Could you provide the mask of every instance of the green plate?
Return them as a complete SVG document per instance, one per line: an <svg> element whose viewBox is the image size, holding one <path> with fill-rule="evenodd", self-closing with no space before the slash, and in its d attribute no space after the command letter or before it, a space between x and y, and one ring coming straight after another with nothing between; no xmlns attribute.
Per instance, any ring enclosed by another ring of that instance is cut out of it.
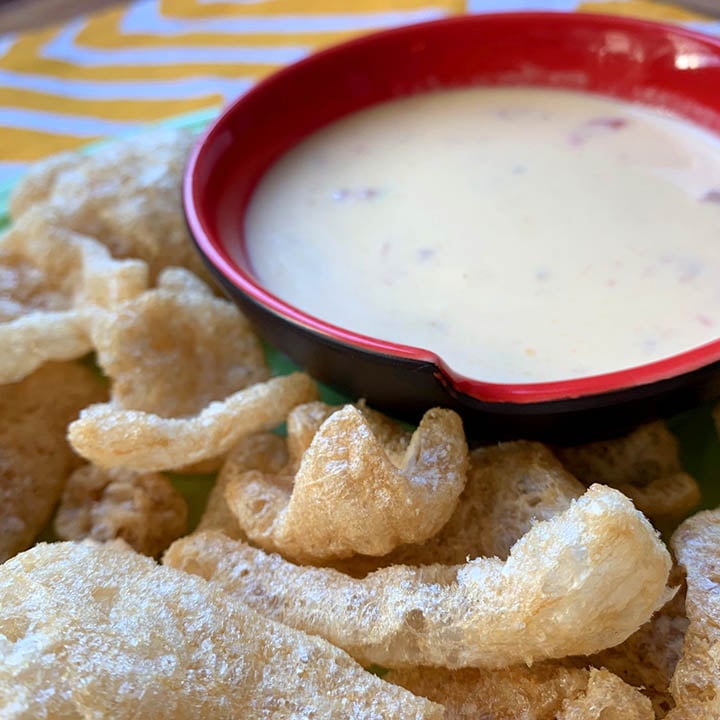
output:
<svg viewBox="0 0 720 720"><path fill-rule="evenodd" d="M699 481L703 494L701 506L706 509L720 506L720 443L711 415L712 404L708 404L667 420L667 425L680 441L682 462L686 470ZM189 523L191 528L196 525L204 507L212 484L213 475L190 475L170 474L173 483L186 499L190 509ZM215 117L217 110L207 109L167 120L150 127L174 127L201 130ZM269 365L276 374L286 374L298 368L291 361L273 348L266 346L266 353ZM14 182L0 187L0 231L9 223L8 211L9 198ZM326 402L337 404L349 401L347 397L325 386L321 386L321 395ZM83 151L91 153L109 142L103 141L86 147ZM52 539L52 533L48 530L40 539Z"/></svg>

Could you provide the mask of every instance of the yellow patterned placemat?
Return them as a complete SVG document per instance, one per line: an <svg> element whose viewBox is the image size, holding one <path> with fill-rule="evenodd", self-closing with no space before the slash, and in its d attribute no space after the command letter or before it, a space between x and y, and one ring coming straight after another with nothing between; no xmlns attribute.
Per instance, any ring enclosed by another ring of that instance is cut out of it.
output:
<svg viewBox="0 0 720 720"><path fill-rule="evenodd" d="M483 12L528 9L609 12L687 23L710 32L720 33L720 22L652 0L543 0L292 0L226 1L214 0L137 0L123 7L77 19L58 27L16 35L0 35L0 185L21 173L27 164L49 154L73 148L104 137L133 132L150 123L202 109L217 107L245 90L263 76L322 47L359 33L466 12Z"/></svg>

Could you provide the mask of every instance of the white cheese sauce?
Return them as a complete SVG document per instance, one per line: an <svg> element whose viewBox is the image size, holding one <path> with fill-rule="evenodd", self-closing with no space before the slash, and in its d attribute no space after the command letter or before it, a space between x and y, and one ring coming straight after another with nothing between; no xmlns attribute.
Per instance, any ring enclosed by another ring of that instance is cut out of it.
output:
<svg viewBox="0 0 720 720"><path fill-rule="evenodd" d="M376 338L433 350L458 372L483 381L517 383L559 380L614 371L667 357L720 337L720 139L688 122L644 107L587 94L534 88L473 88L429 93L384 103L343 118L311 135L278 160L262 178L250 202L246 220L246 248L255 275L272 293L303 311L334 324Z"/></svg>

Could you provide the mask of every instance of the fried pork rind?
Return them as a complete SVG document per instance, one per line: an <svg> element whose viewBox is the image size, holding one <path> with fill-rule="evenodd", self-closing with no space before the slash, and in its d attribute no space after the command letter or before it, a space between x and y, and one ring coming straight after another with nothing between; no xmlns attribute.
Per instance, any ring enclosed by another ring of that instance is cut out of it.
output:
<svg viewBox="0 0 720 720"><path fill-rule="evenodd" d="M472 668L453 670L423 667L393 670L384 675L384 679L402 686L414 693L442 704L446 709L445 720L559 720L654 720L651 704L640 692L606 670L587 669L550 661L537 664L532 667L518 666L496 670L483 670Z"/></svg>
<svg viewBox="0 0 720 720"><path fill-rule="evenodd" d="M231 720L241 718L298 718L374 720L441 720L443 708L384 681L365 671L345 653L326 642L267 620L198 578L164 567L118 543L101 544L86 542L40 545L0 566L0 715L6 720L109 718L116 720Z"/></svg>
<svg viewBox="0 0 720 720"><path fill-rule="evenodd" d="M259 433L242 439L231 451L211 491L203 514L196 531L216 530L236 539L247 539L244 533L239 527L237 519L228 506L225 497L225 487L236 477L237 473L249 470L258 470L265 473L277 473L287 464L288 458L285 440L274 433Z"/></svg>
<svg viewBox="0 0 720 720"><path fill-rule="evenodd" d="M671 572L669 584L680 589L669 602L634 634L621 644L591 657L590 661L593 665L606 668L620 677L628 684L641 688L643 693L652 701L656 718L663 718L674 705L669 689L670 681L682 651L683 640L688 624L685 614L685 598L684 575L678 566L674 566Z"/></svg>
<svg viewBox="0 0 720 720"><path fill-rule="evenodd" d="M422 565L438 563L455 565L480 556L495 556L506 559L513 545L538 521L547 520L566 510L573 500L581 496L585 490L584 486L572 476L546 446L536 442L516 441L473 450L469 457L468 480L454 513L439 533L422 544L403 545L382 558L356 557L333 563L333 567L356 577L393 564Z"/></svg>
<svg viewBox="0 0 720 720"><path fill-rule="evenodd" d="M187 503L167 478L157 473L138 474L124 469L105 470L91 465L85 465L74 472L66 484L54 522L57 537L66 540L80 540L88 537L102 542L118 538L122 539L138 552L156 557L187 530Z"/></svg>
<svg viewBox="0 0 720 720"><path fill-rule="evenodd" d="M184 418L164 418L152 413L122 409L113 403L97 404L84 409L78 419L70 425L68 434L71 444L79 454L101 467L122 467L140 472L152 472L180 468L225 454L244 436L272 428L282 423L292 408L317 397L317 386L311 378L303 373L293 373L250 386L231 395L221 402L212 402L197 415Z"/></svg>
<svg viewBox="0 0 720 720"><path fill-rule="evenodd" d="M671 692L677 707L667 715L668 720L715 720L720 717L720 509L698 513L681 524L672 537L671 544L678 561L686 572L687 586L686 611L689 622L681 656L671 682Z"/></svg>
<svg viewBox="0 0 720 720"><path fill-rule="evenodd" d="M361 553L369 555L384 555L400 544L421 541L433 536L445 524L455 508L466 480L467 446L460 418L454 411L439 409L428 410L412 437L400 428L383 427L394 434L387 446L382 443L382 430L377 436L362 409L347 405L329 416L316 432L296 467L292 456L290 466L276 475L255 470L237 474L226 486L225 496L241 527L252 541L263 548L300 562L314 562ZM302 439L293 437L292 446L302 444ZM287 433L292 436L294 427L290 423Z"/></svg>
<svg viewBox="0 0 720 720"><path fill-rule="evenodd" d="M214 581L227 593L272 618L329 640L361 661L391 667L415 665L498 667L575 654L589 654L623 641L665 603L671 593L665 586L671 563L668 552L649 523L623 494L609 488L594 485L564 513L536 525L515 544L507 561L483 557L460 566L388 567L359 580L327 568L300 567L217 533L202 533L173 543L163 562Z"/></svg>
<svg viewBox="0 0 720 720"><path fill-rule="evenodd" d="M556 452L565 466L584 484L601 483L618 489L632 499L637 507L662 529L674 528L700 500L700 490L694 478L682 471L677 440L662 422L657 421L640 427L628 435L612 440L596 442L571 448L557 448Z"/></svg>
<svg viewBox="0 0 720 720"><path fill-rule="evenodd" d="M181 182L187 157L194 141L194 134L187 130L161 130L110 143L92 154L68 153L38 164L18 183L10 202L10 216L16 221L31 208L39 205L52 208L62 226L98 239L117 258L135 257L145 260L154 279L165 266L184 266L202 278L208 276L188 233L181 204Z"/></svg>
<svg viewBox="0 0 720 720"><path fill-rule="evenodd" d="M0 384L21 380L46 362L78 358L92 350L85 313L86 308L111 308L141 293L147 286L147 266L139 260L114 261L105 248L93 240L56 226L54 214L38 210L26 214L0 238Z"/></svg>
<svg viewBox="0 0 720 720"><path fill-rule="evenodd" d="M104 383L89 369L77 362L48 363L20 382L0 386L0 562L29 547L48 520L61 494L67 477L77 464L77 460L65 438L66 425L86 404L103 399L106 394Z"/></svg>
<svg viewBox="0 0 720 720"><path fill-rule="evenodd" d="M232 303L214 297L208 287L185 269L173 268L160 273L157 287L125 303L113 313L97 312L93 316L92 335L100 366L112 381L112 401L118 407L127 410L138 410L165 418L177 418L195 415L210 404L250 385L267 379L269 375L261 345L244 317Z"/></svg>

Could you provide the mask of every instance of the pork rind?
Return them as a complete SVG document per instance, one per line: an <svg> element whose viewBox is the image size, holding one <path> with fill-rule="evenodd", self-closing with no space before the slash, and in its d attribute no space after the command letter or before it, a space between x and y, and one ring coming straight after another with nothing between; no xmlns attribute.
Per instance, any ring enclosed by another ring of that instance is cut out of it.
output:
<svg viewBox="0 0 720 720"><path fill-rule="evenodd" d="M682 471L677 440L662 422L658 421L638 428L628 435L612 440L596 442L581 446L556 449L557 454L565 466L584 484L601 483L618 489L632 499L637 507L649 517L658 528L671 529L700 501L700 490L694 478Z"/></svg>
<svg viewBox="0 0 720 720"><path fill-rule="evenodd" d="M273 433L258 433L242 439L231 451L209 495L205 509L197 527L197 531L216 530L236 539L246 539L246 535L241 529L234 514L229 508L225 499L225 488L238 474L250 470L258 470L264 473L277 473L287 464L288 458L285 439ZM309 403L320 405L324 403Z"/></svg>
<svg viewBox="0 0 720 720"><path fill-rule="evenodd" d="M41 206L52 208L62 226L98 239L117 258L135 257L145 260L154 279L165 266L183 266L202 277L208 276L187 230L181 204L181 184L185 164L194 140L194 133L183 129L151 132L108 144L92 154L68 153L35 165L18 184L11 197L9 214L16 221L32 207Z"/></svg>
<svg viewBox="0 0 720 720"><path fill-rule="evenodd" d="M150 472L180 468L226 454L243 436L272 428L282 423L292 407L317 398L317 386L311 378L303 373L293 373L250 386L231 395L221 402L212 402L197 415L183 418L164 418L156 414L119 408L115 403L96 404L85 409L77 420L70 425L68 434L71 444L79 454L101 467L122 467L140 472Z"/></svg>
<svg viewBox="0 0 720 720"><path fill-rule="evenodd" d="M720 509L698 513L681 524L671 539L671 545L679 563L686 572L687 586L686 611L689 622L681 656L673 676L670 689L677 707L667 715L668 720L715 720L720 717Z"/></svg>
<svg viewBox="0 0 720 720"><path fill-rule="evenodd" d="M374 720L441 720L443 708L384 681L365 671L345 653L326 642L265 619L200 579L162 566L118 543L100 544L86 541L38 546L0 566L0 715L5 720L36 720L40 718L92 718L174 720L234 720L240 718L298 718Z"/></svg>
<svg viewBox="0 0 720 720"><path fill-rule="evenodd" d="M450 519L440 532L424 543L403 545L382 558L357 557L332 564L337 569L354 576L362 576L374 570L394 564L421 565L437 563L455 565L480 556L493 556L506 559L513 545L538 521L547 520L566 510L573 500L581 496L585 490L584 486L571 475L547 447L537 442L515 441L473 450L470 454L467 484Z"/></svg>
<svg viewBox="0 0 720 720"><path fill-rule="evenodd" d="M296 466L292 456L290 465L276 475L255 470L238 474L226 485L225 496L242 529L255 544L299 562L314 562L361 553L369 555L384 555L402 543L423 541L438 532L452 514L466 481L467 447L461 420L455 412L438 408L428 411L413 435L387 423L382 428L393 435L387 446L382 443L383 432L376 434L361 408L348 405L328 416L319 428ZM302 438L293 437L293 424L288 424L290 446L302 445Z"/></svg>
<svg viewBox="0 0 720 720"><path fill-rule="evenodd" d="M434 665L452 668L471 666L491 668L575 654L589 654L623 641L663 605L672 593L664 587L671 564L668 552L649 523L624 495L610 488L593 486L564 513L536 525L515 544L507 561L483 557L458 566L388 567L359 580L330 569L299 566L216 533L202 533L173 543L163 562L210 579L230 595L278 621L328 639L361 661L391 667Z"/></svg>
<svg viewBox="0 0 720 720"><path fill-rule="evenodd" d="M167 478L157 473L140 474L122 469L104 469L91 465L85 465L74 472L66 484L54 522L56 534L63 540L77 540L89 538L103 542L118 538L123 540L138 552L156 557L187 530L187 503Z"/></svg>
<svg viewBox="0 0 720 720"><path fill-rule="evenodd" d="M425 667L391 670L383 678L446 706L445 720L569 720L655 720L651 704L639 691L605 669L574 667L562 663L549 661L531 667L519 666L496 670L483 670L472 668L453 670Z"/></svg>
<svg viewBox="0 0 720 720"><path fill-rule="evenodd" d="M147 266L139 260L114 261L105 248L93 240L56 226L54 214L38 210L26 214L0 238L0 384L20 380L41 366L44 362L75 359L89 352L92 348L84 312L89 307L110 308L141 293L147 287Z"/></svg>
<svg viewBox="0 0 720 720"><path fill-rule="evenodd" d="M104 399L106 392L105 385L91 370L77 362L48 363L20 382L0 386L0 563L29 546L47 522L62 492L66 479L78 462L65 438L66 426L86 404Z"/></svg>
<svg viewBox="0 0 720 720"><path fill-rule="evenodd" d="M138 410L165 418L177 418L195 415L210 404L250 385L267 379L269 375L261 345L244 317L232 303L214 297L206 285L183 268L171 268L160 273L157 287L125 303L113 313L98 312L93 315L92 337L100 365L112 382L112 400L115 405L126 410Z"/></svg>
<svg viewBox="0 0 720 720"><path fill-rule="evenodd" d="M678 566L674 566L671 572L669 584L680 588L674 597L657 613L635 633L618 646L605 650L589 658L593 665L606 668L622 678L628 684L641 688L643 693L651 700L657 718L664 718L674 705L669 686L678 661L681 655L684 637L688 624L685 614L685 587L684 574Z"/></svg>

